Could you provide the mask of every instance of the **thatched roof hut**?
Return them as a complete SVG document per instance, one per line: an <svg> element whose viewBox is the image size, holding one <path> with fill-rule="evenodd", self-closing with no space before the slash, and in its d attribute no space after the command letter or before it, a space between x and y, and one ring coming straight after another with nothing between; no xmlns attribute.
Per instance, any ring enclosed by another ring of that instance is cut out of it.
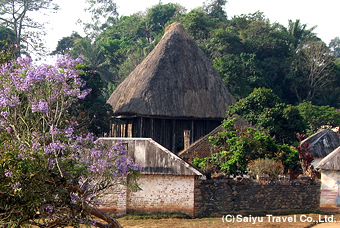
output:
<svg viewBox="0 0 340 228"><path fill-rule="evenodd" d="M340 171L340 145L339 147L329 154L319 162L317 166L315 167L316 169L325 170L335 170Z"/></svg>
<svg viewBox="0 0 340 228"><path fill-rule="evenodd" d="M205 54L190 37L181 24L176 22L167 27L166 31L162 39L154 49L116 89L107 102L112 105L114 112L118 115L132 115L178 117L213 118L224 118L226 109L234 100L233 96L231 95Z"/></svg>
<svg viewBox="0 0 340 228"><path fill-rule="evenodd" d="M317 158L321 158L325 157L333 151L340 146L340 135L337 133L329 129L323 129L312 135L301 142L301 146L305 143L309 143L309 151L313 157Z"/></svg>
<svg viewBox="0 0 340 228"><path fill-rule="evenodd" d="M234 100L222 80L205 54L190 37L180 23L176 22L167 27L165 34L155 48L115 90L107 102L112 106L115 113L123 122L113 125L111 136L118 137L150 137L172 151L177 152L183 148L183 130L191 130L191 138L192 142L203 136L219 125L225 116L226 109Z"/></svg>

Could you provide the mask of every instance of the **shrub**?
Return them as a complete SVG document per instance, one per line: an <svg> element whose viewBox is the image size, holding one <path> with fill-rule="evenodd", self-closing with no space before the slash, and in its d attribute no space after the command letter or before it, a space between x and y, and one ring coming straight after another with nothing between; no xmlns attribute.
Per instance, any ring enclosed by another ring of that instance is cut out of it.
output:
<svg viewBox="0 0 340 228"><path fill-rule="evenodd" d="M258 175L265 175L265 174L269 175L270 179L277 179L278 175L283 174L284 168L284 167L281 161L276 161L272 159L266 158L261 158L252 161L248 163L248 170L250 175L255 178Z"/></svg>

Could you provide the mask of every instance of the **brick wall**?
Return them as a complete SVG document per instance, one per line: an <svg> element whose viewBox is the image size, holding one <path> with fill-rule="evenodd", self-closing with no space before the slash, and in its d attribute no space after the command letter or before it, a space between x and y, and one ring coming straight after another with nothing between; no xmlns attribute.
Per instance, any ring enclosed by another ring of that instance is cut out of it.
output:
<svg viewBox="0 0 340 228"><path fill-rule="evenodd" d="M128 192L127 205L127 212L182 212L193 216L194 194L194 176L170 175L143 175L143 174L139 176L138 184L141 189L142 187L142 191L132 192Z"/></svg>
<svg viewBox="0 0 340 228"><path fill-rule="evenodd" d="M274 181L265 184L245 179L238 181L231 179L214 179L212 180L195 180L195 193L194 216L199 217L208 216L213 213L221 213L242 210L266 210L289 209L310 209L319 207L320 199L320 182L313 179L304 181L300 180L294 180L282 182Z"/></svg>
<svg viewBox="0 0 340 228"><path fill-rule="evenodd" d="M180 212L193 215L194 209L194 182L195 176L183 175L153 174L139 174L138 185L142 190L135 192L127 191L126 186L118 186L111 188L105 193L103 198L104 204L100 209L107 212L123 215L122 214L137 212L149 213L154 212Z"/></svg>

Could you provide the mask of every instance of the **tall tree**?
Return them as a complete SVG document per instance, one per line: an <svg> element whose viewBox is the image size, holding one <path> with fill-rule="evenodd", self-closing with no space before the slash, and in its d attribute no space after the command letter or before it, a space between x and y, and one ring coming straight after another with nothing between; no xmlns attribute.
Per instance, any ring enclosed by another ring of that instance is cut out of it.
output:
<svg viewBox="0 0 340 228"><path fill-rule="evenodd" d="M337 58L340 58L340 39L339 37L335 37L335 38L331 40L329 44L329 48L331 49L331 53Z"/></svg>
<svg viewBox="0 0 340 228"><path fill-rule="evenodd" d="M297 60L296 58L297 66L295 76L293 79L292 87L299 101L300 102L305 101L312 101L317 93L321 91L325 86L335 81L334 63L333 65L334 57L330 53L329 48L322 42L313 41L311 42L305 43L304 47L301 48L297 54Z"/></svg>
<svg viewBox="0 0 340 228"><path fill-rule="evenodd" d="M117 7L116 3L111 0L85 0L89 7L85 8L85 11L90 13L91 15L91 22L84 22L80 20L79 18L78 23L83 24L85 33L91 38L91 39L96 37L107 27L111 25L116 22L116 17L118 16Z"/></svg>
<svg viewBox="0 0 340 228"><path fill-rule="evenodd" d="M287 30L291 37L291 43L294 50L296 50L302 47L304 44L305 43L311 40L317 40L316 34L313 32L317 27L318 26L314 26L308 29L307 28L307 24L301 24L300 20L298 18L295 22L291 20L288 21L288 26Z"/></svg>
<svg viewBox="0 0 340 228"><path fill-rule="evenodd" d="M22 53L28 54L32 50L37 53L43 49L43 42L41 42L41 38L44 33L44 24L36 21L31 17L29 15L30 12L52 11L58 10L58 6L50 0L5 0L0 2L0 24L14 31L15 37L15 42L20 48L17 54L19 55Z"/></svg>
<svg viewBox="0 0 340 228"><path fill-rule="evenodd" d="M170 20L181 12L182 8L180 5L172 3L164 4L159 3L161 4L156 5L153 7L147 10L147 13L141 25L144 29L145 35L149 42L152 42L155 38L155 37L160 35L161 32L162 34L166 25Z"/></svg>
<svg viewBox="0 0 340 228"><path fill-rule="evenodd" d="M95 42L93 42L88 38L84 38L80 39L77 39L74 44L74 46L71 53L73 57L78 56L82 56L83 60L84 60L84 64L92 70L98 72L103 80L107 82L113 81L113 77L111 72L109 70L110 67L109 62L105 57L105 51L103 47L99 45Z"/></svg>
<svg viewBox="0 0 340 228"><path fill-rule="evenodd" d="M59 40L56 48L51 54L51 55L62 54L60 55L70 54L70 53L74 47L75 43L77 40L83 38L76 32L74 32L70 35L72 36L64 37L60 40Z"/></svg>
<svg viewBox="0 0 340 228"><path fill-rule="evenodd" d="M204 3L204 8L207 14L211 17L217 19L217 21L222 22L226 22L227 20L227 14L225 10L223 8L228 1L226 0L209 0Z"/></svg>

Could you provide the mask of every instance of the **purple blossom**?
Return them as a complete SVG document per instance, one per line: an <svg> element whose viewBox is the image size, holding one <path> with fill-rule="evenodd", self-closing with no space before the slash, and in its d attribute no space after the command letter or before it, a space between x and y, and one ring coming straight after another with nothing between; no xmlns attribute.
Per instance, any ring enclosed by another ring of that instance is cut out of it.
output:
<svg viewBox="0 0 340 228"><path fill-rule="evenodd" d="M49 205L42 208L42 209L48 213L51 214L54 212L54 207L51 205Z"/></svg>
<svg viewBox="0 0 340 228"><path fill-rule="evenodd" d="M7 169L5 171L5 176L7 177L11 177L13 174L13 172Z"/></svg>
<svg viewBox="0 0 340 228"><path fill-rule="evenodd" d="M70 197L72 202L75 203L79 202L80 200L78 196L74 193L70 193Z"/></svg>
<svg viewBox="0 0 340 228"><path fill-rule="evenodd" d="M21 185L19 182L16 182L12 187L13 190L16 191L20 189Z"/></svg>
<svg viewBox="0 0 340 228"><path fill-rule="evenodd" d="M91 89L83 89L85 83L79 76L79 70L74 66L81 63L80 59L73 60L68 56L58 58L55 66L45 64L35 67L30 58L18 58L17 60L0 66L0 128L4 129L7 127L11 132L8 137L13 137L11 142L18 139L17 159L12 162L25 160L34 166L36 162L31 163L29 159L41 162L42 167L46 167L46 171L55 169L57 165L62 165L69 175L74 177L67 180L86 191L86 194L82 195L71 193L70 198L73 203L84 201L96 205L102 203L96 199L96 195L102 185L98 181L98 175L103 183L119 182L132 172L139 170L139 166L135 165L132 160L128 158L127 153L121 142L113 147L109 147L96 140L93 134L75 135L74 126L78 124L65 120L67 108L78 99L83 99L90 93ZM40 209L50 213L58 211L55 205L48 205ZM4 170L4 176L9 177L17 170ZM20 190L20 182L14 182L12 186L14 190ZM66 123L71 125L63 127L58 124ZM16 127L18 123L23 123L24 127L20 126ZM33 169L29 173L36 173ZM8 126L14 126L11 130ZM22 138L24 142L18 141Z"/></svg>
<svg viewBox="0 0 340 228"><path fill-rule="evenodd" d="M65 128L64 132L66 137L70 138L72 135L74 131L74 128L71 126L69 126Z"/></svg>
<svg viewBox="0 0 340 228"><path fill-rule="evenodd" d="M48 111L48 106L47 102L43 99L42 99L39 101L38 108L39 109L41 113L47 113Z"/></svg>
<svg viewBox="0 0 340 228"><path fill-rule="evenodd" d="M50 128L49 132L51 135L55 135L60 133L60 131L55 125L51 125Z"/></svg>
<svg viewBox="0 0 340 228"><path fill-rule="evenodd" d="M48 113L49 109L48 111L48 104L45 99L40 99L39 102L34 101L31 105L32 113L38 112L38 111L42 113Z"/></svg>
<svg viewBox="0 0 340 228"><path fill-rule="evenodd" d="M38 104L34 103L32 103L31 106L32 112L34 113L38 111L39 111L39 109Z"/></svg>
<svg viewBox="0 0 340 228"><path fill-rule="evenodd" d="M10 113L7 111L1 111L1 114L5 120L7 119Z"/></svg>
<svg viewBox="0 0 340 228"><path fill-rule="evenodd" d="M125 194L124 193L120 193L119 196L121 198L125 198Z"/></svg>
<svg viewBox="0 0 340 228"><path fill-rule="evenodd" d="M82 91L78 94L78 98L80 99L84 99L92 90L93 89L87 89Z"/></svg>

